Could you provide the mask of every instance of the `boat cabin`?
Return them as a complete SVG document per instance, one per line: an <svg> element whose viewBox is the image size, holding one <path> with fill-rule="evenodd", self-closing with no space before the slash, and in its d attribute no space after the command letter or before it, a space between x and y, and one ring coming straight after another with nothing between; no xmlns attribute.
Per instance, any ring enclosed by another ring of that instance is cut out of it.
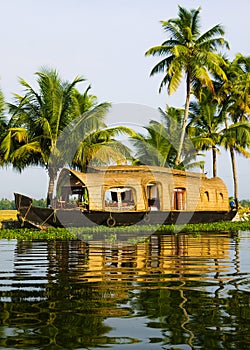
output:
<svg viewBox="0 0 250 350"><path fill-rule="evenodd" d="M56 202L53 207L60 208L72 208L79 207L82 211L121 212L178 211L214 211L218 210L227 212L229 210L228 195L227 189L223 181L219 177L209 179L203 174L150 166L129 166L122 166L96 167L89 168L87 173L84 173L68 169L63 169L60 174L57 184Z"/></svg>

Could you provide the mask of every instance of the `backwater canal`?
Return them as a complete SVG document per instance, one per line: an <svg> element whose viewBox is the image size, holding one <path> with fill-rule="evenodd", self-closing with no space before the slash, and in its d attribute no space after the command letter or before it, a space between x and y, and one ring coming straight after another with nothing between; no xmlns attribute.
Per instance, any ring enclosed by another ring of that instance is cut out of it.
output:
<svg viewBox="0 0 250 350"><path fill-rule="evenodd" d="M191 234L163 235L152 234L145 242L138 243L97 241L30 241L0 240L0 349L100 349L135 350L173 349L177 350L202 349L250 349L250 232L240 232L236 234L203 233L196 235Z"/></svg>

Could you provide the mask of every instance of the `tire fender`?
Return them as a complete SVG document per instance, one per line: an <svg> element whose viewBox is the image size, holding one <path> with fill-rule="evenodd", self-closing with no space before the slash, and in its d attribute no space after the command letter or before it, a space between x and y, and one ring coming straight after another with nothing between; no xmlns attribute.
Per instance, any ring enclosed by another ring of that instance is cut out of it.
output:
<svg viewBox="0 0 250 350"><path fill-rule="evenodd" d="M114 227L116 223L116 221L111 215L107 220L107 226L110 227Z"/></svg>

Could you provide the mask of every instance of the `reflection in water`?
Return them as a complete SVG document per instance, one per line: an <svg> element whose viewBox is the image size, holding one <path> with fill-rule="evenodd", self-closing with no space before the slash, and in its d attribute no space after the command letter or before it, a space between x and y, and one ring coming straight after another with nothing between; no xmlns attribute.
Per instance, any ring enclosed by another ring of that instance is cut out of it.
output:
<svg viewBox="0 0 250 350"><path fill-rule="evenodd" d="M249 271L250 259L248 255L250 243L250 233L245 232L236 237L225 234L204 234L195 237L187 234L171 235L153 235L144 243L131 244L124 242L109 243L102 241L36 241L30 242L0 241L0 348L5 349L79 349L108 347L114 349L203 349L247 349L249 345Z"/></svg>

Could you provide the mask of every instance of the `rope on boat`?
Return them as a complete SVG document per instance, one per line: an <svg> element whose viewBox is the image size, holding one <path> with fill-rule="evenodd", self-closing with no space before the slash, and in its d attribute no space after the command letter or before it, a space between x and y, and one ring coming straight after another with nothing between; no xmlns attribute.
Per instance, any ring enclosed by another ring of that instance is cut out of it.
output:
<svg viewBox="0 0 250 350"><path fill-rule="evenodd" d="M32 202L31 202L24 216L24 217L21 218L22 224L21 222L21 226L24 226L24 223L29 212L31 208L32 204Z"/></svg>
<svg viewBox="0 0 250 350"><path fill-rule="evenodd" d="M54 209L48 217L42 222L41 226L43 226L52 216L53 215L54 215L53 220L54 224L56 221L56 210Z"/></svg>

